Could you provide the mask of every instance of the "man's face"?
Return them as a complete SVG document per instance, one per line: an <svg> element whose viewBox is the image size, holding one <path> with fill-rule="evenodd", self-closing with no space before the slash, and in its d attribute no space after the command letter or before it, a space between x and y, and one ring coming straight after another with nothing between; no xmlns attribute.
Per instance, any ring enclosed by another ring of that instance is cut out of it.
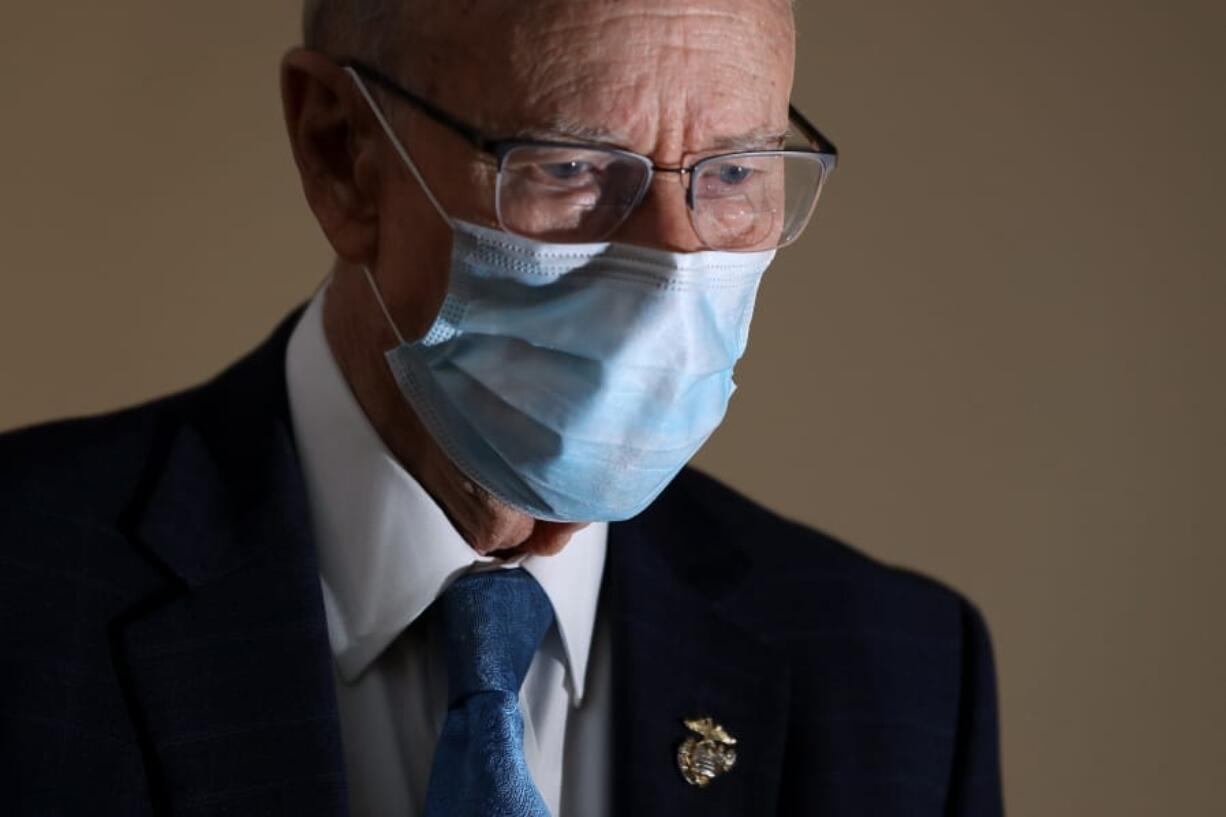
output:
<svg viewBox="0 0 1226 817"><path fill-rule="evenodd" d="M548 0L469 0L410 15L406 52L394 67L400 81L449 112L476 125L491 136L602 143L647 155L658 165L674 167L720 151L768 146L785 132L794 56L794 33L790 6L782 0ZM493 204L494 164L453 133L401 108L392 119L447 212L468 221L497 226ZM680 176L660 174L646 200L612 239L683 251L702 249L690 226Z"/></svg>
<svg viewBox="0 0 1226 817"><path fill-rule="evenodd" d="M604 144L646 155L658 166L677 167L717 152L772 146L786 130L794 54L793 20L787 0L415 0L406 3L402 48L380 66L399 83L491 137ZM301 51L289 54L284 75L288 121L308 198L343 264L329 291L325 317L329 339L349 382L383 439L443 506L464 537L479 551L557 553L581 524L537 521L476 489L461 476L405 406L382 355L395 342L363 277L362 268L371 269L393 322L407 339L421 338L434 322L449 284L451 233L381 130L368 118L351 128L342 124L369 114L347 78L324 56ZM496 228L494 159L403 101L381 95L393 128L448 216ZM658 174L644 199L610 239L681 252L703 249L691 226L681 175ZM344 55L369 61L371 54Z"/></svg>

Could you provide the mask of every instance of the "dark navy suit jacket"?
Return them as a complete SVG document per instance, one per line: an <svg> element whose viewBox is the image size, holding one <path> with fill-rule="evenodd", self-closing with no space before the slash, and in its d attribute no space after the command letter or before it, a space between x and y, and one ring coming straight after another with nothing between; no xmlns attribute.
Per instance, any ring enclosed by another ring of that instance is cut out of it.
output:
<svg viewBox="0 0 1226 817"><path fill-rule="evenodd" d="M344 815L346 787L331 661L306 500L288 417L283 361L292 317L257 351L202 387L119 413L32 428L0 437L0 808L4 815ZM685 470L648 510L632 521L611 525L603 604L614 634L613 769L617 815L972 815L987 817L1001 813L994 672L985 623L967 600L931 580L877 563L820 533L780 518L694 470ZM682 718L711 715L739 740L737 767L702 790L686 784L676 766L676 749L686 734Z"/></svg>

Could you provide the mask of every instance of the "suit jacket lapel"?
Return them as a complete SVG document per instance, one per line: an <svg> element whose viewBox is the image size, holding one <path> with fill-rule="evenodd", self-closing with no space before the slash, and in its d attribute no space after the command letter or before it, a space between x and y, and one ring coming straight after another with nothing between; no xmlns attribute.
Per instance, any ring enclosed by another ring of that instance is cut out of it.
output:
<svg viewBox="0 0 1226 817"><path fill-rule="evenodd" d="M719 601L731 592L745 568L742 555L716 541L690 541L681 515L669 507L668 493L640 518L611 526L608 569L614 643L614 768L615 814L656 815L764 815L774 813L782 765L789 687L786 659L719 609ZM736 767L701 789L685 782L678 767L677 750L689 733L682 719L711 716L738 740Z"/></svg>
<svg viewBox="0 0 1226 817"><path fill-rule="evenodd" d="M167 425L167 457L150 483L149 500L135 521L133 535L169 576L167 592L133 610L115 629L115 660L128 704L144 745L151 792L159 814L288 813L299 815L344 815L346 795L333 675L314 548L286 408L283 361L286 341L297 318L295 313L261 349L210 384L180 399Z"/></svg>

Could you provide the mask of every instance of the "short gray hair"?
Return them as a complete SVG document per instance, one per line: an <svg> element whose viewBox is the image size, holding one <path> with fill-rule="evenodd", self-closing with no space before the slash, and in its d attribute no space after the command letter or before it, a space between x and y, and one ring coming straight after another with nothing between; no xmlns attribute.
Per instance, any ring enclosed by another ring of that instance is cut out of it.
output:
<svg viewBox="0 0 1226 817"><path fill-rule="evenodd" d="M303 44L308 48L332 54L356 57L381 66L390 49L394 45L400 14L406 0L303 0Z"/></svg>

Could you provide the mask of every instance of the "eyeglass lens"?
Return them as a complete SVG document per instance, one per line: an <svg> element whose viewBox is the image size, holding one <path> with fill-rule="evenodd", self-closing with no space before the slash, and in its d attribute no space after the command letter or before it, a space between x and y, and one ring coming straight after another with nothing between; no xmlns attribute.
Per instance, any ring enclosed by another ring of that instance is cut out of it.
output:
<svg viewBox="0 0 1226 817"><path fill-rule="evenodd" d="M603 240L622 223L639 200L650 177L650 167L637 157L599 149L524 145L512 148L504 158L498 182L497 211L504 229L529 237L558 242L591 242ZM736 250L768 249L792 242L809 220L822 183L825 167L814 153L763 152L714 157L696 164L691 179L693 207L690 220L699 239L711 249Z"/></svg>

